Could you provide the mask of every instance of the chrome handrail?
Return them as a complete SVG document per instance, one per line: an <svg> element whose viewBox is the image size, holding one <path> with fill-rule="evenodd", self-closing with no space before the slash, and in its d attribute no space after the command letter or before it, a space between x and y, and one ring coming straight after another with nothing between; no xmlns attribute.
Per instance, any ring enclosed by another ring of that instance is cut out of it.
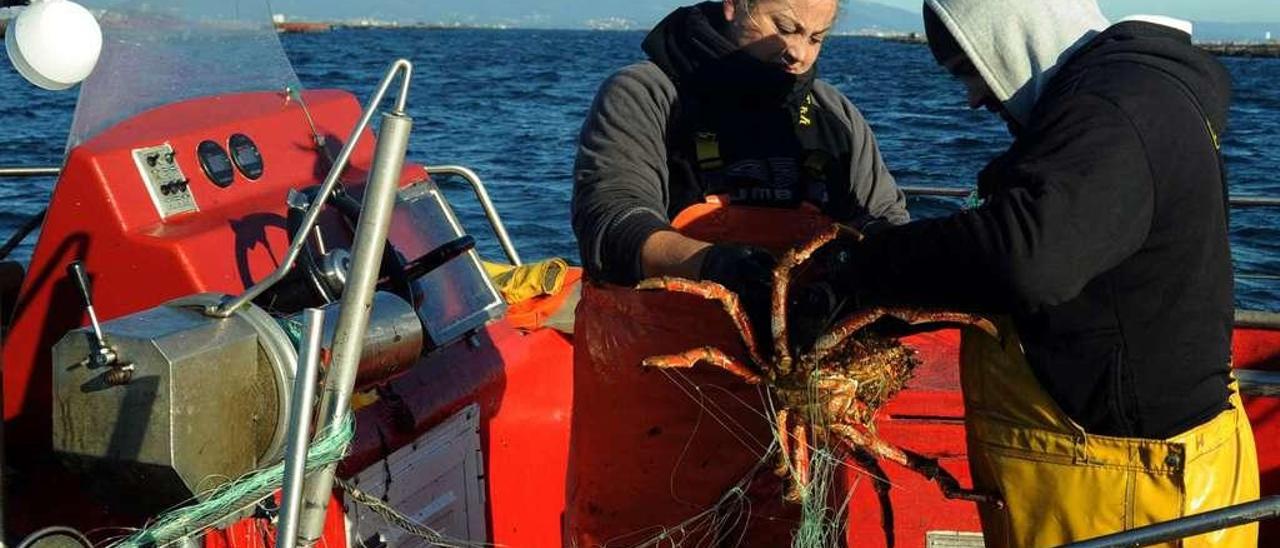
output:
<svg viewBox="0 0 1280 548"><path fill-rule="evenodd" d="M454 175L460 177L471 186L504 252L513 265L522 265L522 261L480 177L471 169L457 165L427 166L428 175ZM972 190L956 188L921 186L899 186L903 193L909 196L919 196L965 198L972 194ZM59 167L19 167L17 168L0 168L0 178L20 178L50 176L56 176L61 172ZM1240 208L1263 207L1280 207L1280 198L1257 196L1232 196L1229 200L1230 206Z"/></svg>
<svg viewBox="0 0 1280 548"><path fill-rule="evenodd" d="M1241 394L1245 396L1275 398L1280 396L1280 372L1274 371L1235 368L1232 374L1238 383Z"/></svg>
<svg viewBox="0 0 1280 548"><path fill-rule="evenodd" d="M41 177L56 176L60 174L62 168L56 167L0 167L0 178L20 178Z"/></svg>
<svg viewBox="0 0 1280 548"><path fill-rule="evenodd" d="M454 175L460 177L471 186L504 252L511 263L518 266L523 263L480 177L472 170L463 166L453 165L442 165L440 166L430 166L426 168L430 175ZM0 167L0 179L58 176L62 168L54 167Z"/></svg>
<svg viewBox="0 0 1280 548"><path fill-rule="evenodd" d="M427 166L426 169L429 175L455 175L466 181L472 188L498 240L509 260L512 264L518 266L523 264L508 234L502 221L485 188L484 184L476 173L470 169L463 166L453 165L443 165L439 166Z"/></svg>
<svg viewBox="0 0 1280 548"><path fill-rule="evenodd" d="M1080 542L1064 545L1060 548L1091 548L1143 546L1181 539L1230 527L1280 517L1280 496L1269 496L1261 499L1141 527Z"/></svg>
<svg viewBox="0 0 1280 548"><path fill-rule="evenodd" d="M966 198L972 194L972 189L924 186L898 186L907 196L921 196ZM1280 198L1260 196L1237 196L1229 197L1229 205L1236 208L1259 207L1280 207Z"/></svg>
<svg viewBox="0 0 1280 548"><path fill-rule="evenodd" d="M1234 326L1239 327L1269 329L1280 329L1280 313L1266 311L1244 310L1235 310Z"/></svg>

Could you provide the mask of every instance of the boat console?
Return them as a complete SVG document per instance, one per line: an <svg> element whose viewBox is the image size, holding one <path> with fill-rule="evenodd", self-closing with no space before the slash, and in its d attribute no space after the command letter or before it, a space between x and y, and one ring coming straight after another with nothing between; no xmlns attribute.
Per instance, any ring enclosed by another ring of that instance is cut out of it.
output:
<svg viewBox="0 0 1280 548"><path fill-rule="evenodd" d="M503 321L507 304L481 266L475 245L425 166L404 162L366 127L377 101L365 109L347 91L301 91L266 18L264 25L165 20L166 27L144 27L135 21L157 22L151 7L135 1L105 20L104 54L97 73L84 84L65 159L13 311L3 350L6 471L7 526L5 536L16 539L53 525L83 531L144 525L160 512L209 497L211 488L282 461L291 419L314 401L293 401L306 309L320 310L320 378L336 377L344 339L357 341L349 397L358 433L338 475L354 482L387 469L388 463L429 467L429 473L385 475L362 489L392 500L407 488L419 518L462 538L491 538L487 520L530 511L515 482L486 494L482 477L522 468L527 461L506 454L567 443L567 378L571 347L567 339L548 330L518 331ZM232 541L237 532L259 527L275 510L253 507L219 518L208 542ZM563 462L548 465L546 527L524 526L515 539L551 535L563 483ZM344 515L359 515L354 501L337 499L320 518L327 543L345 544ZM193 76L167 58L195 48L225 63ZM342 327L346 295L368 290L358 332ZM512 263L520 261L487 200L484 205ZM391 196L370 213L375 181L389 180ZM483 184L468 170L449 166L441 171L466 176L485 201ZM545 378L511 390L504 383L534 374ZM403 121L408 71L393 117ZM178 87L170 68L192 81ZM498 441L485 467L481 451ZM221 45L223 55L211 55L210 44ZM407 123L383 117L383 127ZM248 59L259 71L245 73Z"/></svg>
<svg viewBox="0 0 1280 548"><path fill-rule="evenodd" d="M296 317L304 307L324 307L332 340L355 221L371 151L369 144L357 148L344 180L343 206L331 208L309 235L302 262L278 285L226 319L205 315L202 310L240 292L272 273L291 244L290 221L328 162L310 127L333 134L349 130L360 110L352 96L335 92L309 92L295 99L284 93L263 92L191 100L154 109L111 129L72 150L53 196L5 351L7 404L18 417L53 410L44 420L18 420L9 432L9 443L32 447L45 445L77 469L94 470L95 488L141 513L155 513L198 494L212 477L233 478L280 458L296 360ZM502 314L505 305L470 248L449 205L421 167L406 168L393 212L386 256L383 289L375 297L360 374L361 388L379 383L413 365L420 356L468 336ZM88 303L104 322L79 329ZM113 358L97 362L90 358L108 347ZM64 275L71 264L87 275L77 278ZM149 497L133 496L144 485Z"/></svg>

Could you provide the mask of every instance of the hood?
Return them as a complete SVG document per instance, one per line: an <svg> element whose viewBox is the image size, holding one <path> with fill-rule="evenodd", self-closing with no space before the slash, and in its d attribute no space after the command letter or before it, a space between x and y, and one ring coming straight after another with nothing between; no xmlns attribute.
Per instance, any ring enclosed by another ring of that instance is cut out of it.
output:
<svg viewBox="0 0 1280 548"><path fill-rule="evenodd" d="M996 97L1019 125L1027 126L1035 103L1061 63L1070 57L1075 51L1110 25L1094 0L1063 0L1041 1L1013 0L925 0L926 7L932 9L961 47Z"/></svg>
<svg viewBox="0 0 1280 548"><path fill-rule="evenodd" d="M642 43L643 52L678 86L688 86L701 93L724 99L737 98L746 102L770 105L794 101L808 93L815 73L813 69L803 75L795 76L750 56L728 38L729 23L724 18L722 2L714 1L676 9L653 28Z"/></svg>

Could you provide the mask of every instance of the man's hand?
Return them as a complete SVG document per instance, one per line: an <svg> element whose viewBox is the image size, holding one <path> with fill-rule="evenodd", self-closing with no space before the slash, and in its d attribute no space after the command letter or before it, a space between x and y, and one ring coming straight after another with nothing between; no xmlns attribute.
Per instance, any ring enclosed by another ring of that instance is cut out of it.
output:
<svg viewBox="0 0 1280 548"><path fill-rule="evenodd" d="M706 251L700 271L700 279L716 282L737 294L740 302L748 317L757 342L767 348L770 344L771 319L770 308L772 272L777 260L766 250L752 246L733 244L715 244Z"/></svg>
<svg viewBox="0 0 1280 548"><path fill-rule="evenodd" d="M793 353L800 354L810 349L819 337L831 327L847 300L839 297L829 283L820 281L793 288L790 294L790 301L787 314L790 340Z"/></svg>
<svg viewBox="0 0 1280 548"><path fill-rule="evenodd" d="M839 238L822 247L814 253L811 259L812 268L814 273L812 280L816 283L825 283L838 298L856 300L856 293L858 289L857 278L857 267L854 263L854 251L860 242L850 238Z"/></svg>
<svg viewBox="0 0 1280 548"><path fill-rule="evenodd" d="M819 337L833 326L840 317L861 306L856 267L853 263L854 250L860 241L852 238L840 238L827 244L815 252L810 261L811 274L808 283L792 288L788 311L788 324L792 351L799 353L809 350ZM890 226L881 220L863 226L877 229Z"/></svg>

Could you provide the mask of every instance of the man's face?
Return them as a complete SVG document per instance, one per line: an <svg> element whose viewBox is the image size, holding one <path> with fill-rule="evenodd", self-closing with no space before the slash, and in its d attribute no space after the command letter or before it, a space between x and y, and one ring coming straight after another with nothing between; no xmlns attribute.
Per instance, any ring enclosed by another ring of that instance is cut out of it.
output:
<svg viewBox="0 0 1280 548"><path fill-rule="evenodd" d="M750 14L741 10L734 0L724 0L724 15L731 25L731 39L748 54L761 61L773 64L786 72L797 75L808 72L816 62L823 42L834 22L837 10L837 0L759 0L753 2Z"/></svg>
<svg viewBox="0 0 1280 548"><path fill-rule="evenodd" d="M963 84L966 90L968 107L972 109L984 108L998 115L1006 122L1011 132L1016 134L1018 127L1017 123L1009 113L1002 102L998 100L986 82L966 55L961 54L940 62L943 67Z"/></svg>

